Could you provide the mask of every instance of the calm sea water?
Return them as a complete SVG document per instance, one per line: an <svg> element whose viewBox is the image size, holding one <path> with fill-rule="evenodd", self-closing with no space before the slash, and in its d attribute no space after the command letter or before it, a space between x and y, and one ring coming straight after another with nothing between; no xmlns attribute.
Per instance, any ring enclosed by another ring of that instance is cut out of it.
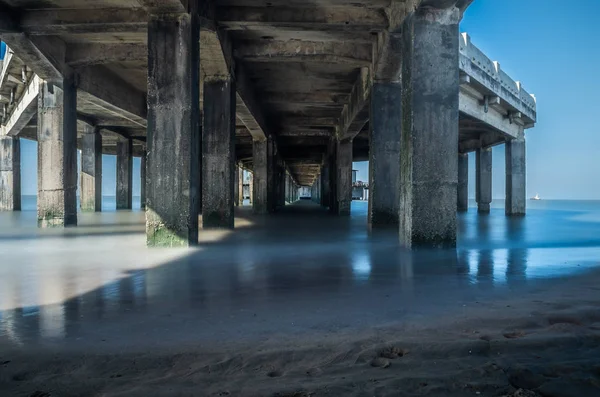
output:
<svg viewBox="0 0 600 397"><path fill-rule="evenodd" d="M22 211L36 211L37 205L37 196L31 195L22 195ZM102 209L104 212L109 211L116 211L116 196L102 196ZM140 196L133 196L132 206L134 210L140 210ZM79 206L79 197L76 204Z"/></svg>
<svg viewBox="0 0 600 397"><path fill-rule="evenodd" d="M422 321L457 310L465 311L476 302L514 295L523 291L550 288L560 290L562 281L600 267L600 201L528 201L528 216L508 219L504 214L504 201L495 200L490 215L477 215L474 202L468 213L458 215L458 249L408 251L399 247L396 231L369 232L366 223L368 202L353 202L351 217L334 217L313 203L303 201L267 217L255 216L247 205L236 212L236 230L200 231L200 245L192 250L146 248L144 213L139 211L139 198L134 199L134 211L115 211L115 197L103 197L104 212L80 214L77 228L37 229L35 197L23 197L23 212L0 212L0 351L3 340L12 346L63 340L66 346L80 343L84 349L105 345L105 340L119 347L149 344L228 340L281 333L312 332L316 329L338 329L346 327L369 327L415 316L412 321Z"/></svg>

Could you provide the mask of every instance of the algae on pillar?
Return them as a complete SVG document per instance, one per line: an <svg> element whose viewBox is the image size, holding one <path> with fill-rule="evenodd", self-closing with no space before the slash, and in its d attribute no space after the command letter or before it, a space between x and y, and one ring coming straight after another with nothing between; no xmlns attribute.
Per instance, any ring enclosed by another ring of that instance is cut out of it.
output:
<svg viewBox="0 0 600 397"><path fill-rule="evenodd" d="M65 78L62 82L62 87L51 82L45 82L41 84L38 99L38 118L37 122L38 154L38 190L37 207L38 227L57 227L77 225L77 115L76 111L77 99L76 87L73 80Z"/></svg>
<svg viewBox="0 0 600 397"><path fill-rule="evenodd" d="M369 189L370 195L369 199L368 222L372 228L392 226L398 226L399 220L399 207L400 193L399 182L400 174L400 155L402 91L400 82L385 81L387 82L374 82L371 92L371 104L369 129L370 137L369 164Z"/></svg>
<svg viewBox="0 0 600 397"><path fill-rule="evenodd" d="M101 200L102 196L102 137L98 129L92 126L86 124L84 130L81 141L82 148L81 153L80 197L80 207L82 211L100 212L102 208Z"/></svg>
<svg viewBox="0 0 600 397"><path fill-rule="evenodd" d="M453 6L446 9L437 9L430 7L419 8L406 17L403 28L402 53L402 85L403 89L402 112L402 132L400 162L400 180L399 235L401 244L407 247L454 247L456 243L457 225L457 165L458 161L459 71L458 25L461 15L460 10Z"/></svg>
<svg viewBox="0 0 600 397"><path fill-rule="evenodd" d="M189 246L198 244L198 214L200 158L199 65L199 20L197 14L179 14L151 15L148 27L148 123L146 185L147 191L146 226L147 244L151 246Z"/></svg>
<svg viewBox="0 0 600 397"><path fill-rule="evenodd" d="M21 179L20 156L20 140L18 137L6 136L0 137L0 211L21 211Z"/></svg>
<svg viewBox="0 0 600 397"><path fill-rule="evenodd" d="M234 82L229 80L219 80L204 82L204 102L202 138L202 216L204 228L234 228L234 175L236 171L235 156L235 114L236 98Z"/></svg>
<svg viewBox="0 0 600 397"><path fill-rule="evenodd" d="M518 138L507 142L505 150L506 164L506 206L505 210L507 216L520 216L525 215L526 211L526 148L524 135Z"/></svg>
<svg viewBox="0 0 600 397"><path fill-rule="evenodd" d="M490 204L492 200L492 148L479 148L476 153L476 199L478 206L478 212L484 214L490 212Z"/></svg>

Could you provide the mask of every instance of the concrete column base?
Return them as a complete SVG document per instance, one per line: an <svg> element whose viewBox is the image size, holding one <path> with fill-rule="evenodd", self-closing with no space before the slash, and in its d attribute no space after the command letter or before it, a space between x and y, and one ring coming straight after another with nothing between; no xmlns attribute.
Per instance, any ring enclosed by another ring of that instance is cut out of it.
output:
<svg viewBox="0 0 600 397"><path fill-rule="evenodd" d="M77 225L77 200L76 196L77 184L77 96L75 84L71 79L65 79L61 88L49 82L42 83L38 99L38 183L37 214L39 227L60 227Z"/></svg>
<svg viewBox="0 0 600 397"><path fill-rule="evenodd" d="M20 154L20 139L15 137L5 136L0 137L0 211L21 211L21 177Z"/></svg>
<svg viewBox="0 0 600 397"><path fill-rule="evenodd" d="M82 138L81 163L80 188L80 207L82 211L99 212L102 210L102 137L100 133L96 128L86 125Z"/></svg>

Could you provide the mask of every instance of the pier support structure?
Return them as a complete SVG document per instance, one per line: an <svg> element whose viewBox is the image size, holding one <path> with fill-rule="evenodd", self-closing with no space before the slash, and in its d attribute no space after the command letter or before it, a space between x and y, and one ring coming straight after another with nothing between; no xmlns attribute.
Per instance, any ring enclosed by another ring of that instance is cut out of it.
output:
<svg viewBox="0 0 600 397"><path fill-rule="evenodd" d="M80 207L82 211L98 212L102 212L102 137L98 128L85 124L84 131L81 141L81 163L80 186Z"/></svg>
<svg viewBox="0 0 600 397"><path fill-rule="evenodd" d="M131 210L132 208L133 157L133 144L131 139L122 139L117 142L117 146L116 150L117 154L117 164L116 193L116 204L117 210Z"/></svg>
<svg viewBox="0 0 600 397"><path fill-rule="evenodd" d="M37 128L38 150L38 190L37 207L38 227L52 227L73 226L77 225L77 204L76 200L77 180L77 93L73 79L65 78L59 84L48 81L42 83L38 97L38 124Z"/></svg>
<svg viewBox="0 0 600 397"><path fill-rule="evenodd" d="M469 157L468 153L459 153L458 158L458 178L457 201L457 210L460 212L464 212L468 211L468 185Z"/></svg>
<svg viewBox="0 0 600 397"><path fill-rule="evenodd" d="M337 202L336 211L337 215L349 216L351 211L352 193L352 163L353 157L352 148L352 139L340 141L336 141L336 155L337 171L336 180Z"/></svg>
<svg viewBox="0 0 600 397"><path fill-rule="evenodd" d="M476 151L476 199L478 207L478 212L482 214L486 214L490 212L490 204L492 200L492 148L481 148Z"/></svg>
<svg viewBox="0 0 600 397"><path fill-rule="evenodd" d="M142 155L140 159L140 208L145 211L146 208L146 172L147 154L146 149L144 146Z"/></svg>
<svg viewBox="0 0 600 397"><path fill-rule="evenodd" d="M234 192L236 165L235 158L235 109L236 99L234 82L230 80L217 80L204 82L204 104L202 137L202 210L203 228L234 228L234 200Z"/></svg>
<svg viewBox="0 0 600 397"><path fill-rule="evenodd" d="M198 209L200 173L199 60L200 50L199 46L200 26L197 13L185 13L151 14L148 26L148 132L146 224L147 243L151 246L183 246L196 245L198 241Z"/></svg>
<svg viewBox="0 0 600 397"><path fill-rule="evenodd" d="M402 104L402 129L400 179L399 234L401 244L407 247L421 246L452 247L456 246L456 219L458 144L459 82L458 41L453 38L458 36L458 26L461 16L460 10L454 6L447 9L419 8L404 21L402 47L402 85L404 90Z"/></svg>
<svg viewBox="0 0 600 397"><path fill-rule="evenodd" d="M387 227L391 226L398 227L399 219L399 212L400 190L399 186L400 170L400 146L402 119L401 113L402 103L402 91L400 82L386 82L382 81L373 83L371 94L370 112L371 116L369 124L370 129L369 172L369 199L368 220L370 228Z"/></svg>
<svg viewBox="0 0 600 397"><path fill-rule="evenodd" d="M505 209L506 215L513 216L520 216L525 215L526 209L526 149L524 135L518 138L507 142L505 147L506 167L506 205Z"/></svg>
<svg viewBox="0 0 600 397"><path fill-rule="evenodd" d="M15 137L7 136L2 136L0 139L0 211L21 211L21 177L20 154L20 139Z"/></svg>
<svg viewBox="0 0 600 397"><path fill-rule="evenodd" d="M274 211L276 203L275 191L275 154L274 143L271 138L263 140L253 140L253 165L254 169L253 176L253 197L252 195L253 211L256 214L266 214Z"/></svg>

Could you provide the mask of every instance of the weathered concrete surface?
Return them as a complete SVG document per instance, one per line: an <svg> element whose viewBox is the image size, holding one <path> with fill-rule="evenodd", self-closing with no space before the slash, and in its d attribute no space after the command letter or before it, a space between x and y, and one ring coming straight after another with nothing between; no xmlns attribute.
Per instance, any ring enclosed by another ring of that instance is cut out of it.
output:
<svg viewBox="0 0 600 397"><path fill-rule="evenodd" d="M237 190L238 188L237 194L235 198L236 200L237 206L243 206L244 198L244 170L241 166L237 166Z"/></svg>
<svg viewBox="0 0 600 397"><path fill-rule="evenodd" d="M142 155L140 159L140 208L145 211L146 208L146 175L147 157L146 150L144 147Z"/></svg>
<svg viewBox="0 0 600 397"><path fill-rule="evenodd" d="M338 191L337 180L338 174L337 151L337 143L335 139L330 139L328 146L328 156L327 156L329 172L329 204L328 208L330 213L334 214L338 214Z"/></svg>
<svg viewBox="0 0 600 397"><path fill-rule="evenodd" d="M254 174L253 172L249 172L249 204L252 205L253 205L254 195L253 197L254 185Z"/></svg>
<svg viewBox="0 0 600 397"><path fill-rule="evenodd" d="M469 161L468 153L459 153L458 158L458 177L457 200L457 210L460 212L464 212L468 211L468 169Z"/></svg>
<svg viewBox="0 0 600 397"><path fill-rule="evenodd" d="M329 158L327 157L324 162L321 168L320 179L321 183L321 187L320 192L321 193L320 202L321 205L326 208L330 206L330 198L331 194L330 189L330 167Z"/></svg>
<svg viewBox="0 0 600 397"><path fill-rule="evenodd" d="M525 215L526 211L526 146L524 136L517 139L508 141L505 149L506 165L506 206L505 210L507 216L520 216Z"/></svg>
<svg viewBox="0 0 600 397"><path fill-rule="evenodd" d="M337 185L337 215L350 216L352 197L352 162L353 158L352 149L352 140L345 140L343 141L338 141L336 145L337 173L336 181Z"/></svg>
<svg viewBox="0 0 600 397"><path fill-rule="evenodd" d="M41 84L38 102L38 192L37 211L38 223L39 227L72 226L77 225L77 205L76 201L77 179L77 100L76 89L72 79L63 79L62 88L47 82Z"/></svg>
<svg viewBox="0 0 600 397"><path fill-rule="evenodd" d="M457 40L460 11L454 7L443 10L429 8L417 10L404 21L402 78L403 92L400 185L400 221L399 234L401 244L408 247L422 246L451 247L456 246L456 231L458 139L458 103L459 95L458 44Z"/></svg>
<svg viewBox="0 0 600 397"><path fill-rule="evenodd" d="M266 140L253 140L253 171L252 196L253 212L256 214L267 214L269 210L269 204L270 198L268 186L268 169L269 159L268 148L270 143Z"/></svg>
<svg viewBox="0 0 600 397"><path fill-rule="evenodd" d="M199 94L199 24L196 18L188 14L177 15L152 16L148 25L148 88L147 191L146 226L147 242L149 246L186 246L198 244L198 213L200 157Z"/></svg>
<svg viewBox="0 0 600 397"><path fill-rule="evenodd" d="M2 136L0 139L0 211L21 211L21 178L20 155L20 139L9 136Z"/></svg>
<svg viewBox="0 0 600 397"><path fill-rule="evenodd" d="M490 213L490 204L492 200L492 148L481 148L476 151L476 199L478 206L478 213Z"/></svg>
<svg viewBox="0 0 600 397"><path fill-rule="evenodd" d="M86 125L81 140L81 163L80 186L80 207L82 211L102 212L102 137L98 129L92 126Z"/></svg>
<svg viewBox="0 0 600 397"><path fill-rule="evenodd" d="M117 210L128 210L132 209L132 205L133 159L133 147L131 139L123 139L118 141L116 149L117 156L116 175L117 173L116 184L116 202Z"/></svg>
<svg viewBox="0 0 600 397"><path fill-rule="evenodd" d="M202 216L204 228L234 228L234 175L236 167L235 158L235 88L233 81L210 81L204 84L204 108L203 117L202 168L203 172L202 181Z"/></svg>
<svg viewBox="0 0 600 397"><path fill-rule="evenodd" d="M371 228L397 226L399 222L400 180L400 147L402 118L401 114L402 100L402 91L400 83L392 82L374 82L371 92L369 168L369 188L370 192L368 221Z"/></svg>

